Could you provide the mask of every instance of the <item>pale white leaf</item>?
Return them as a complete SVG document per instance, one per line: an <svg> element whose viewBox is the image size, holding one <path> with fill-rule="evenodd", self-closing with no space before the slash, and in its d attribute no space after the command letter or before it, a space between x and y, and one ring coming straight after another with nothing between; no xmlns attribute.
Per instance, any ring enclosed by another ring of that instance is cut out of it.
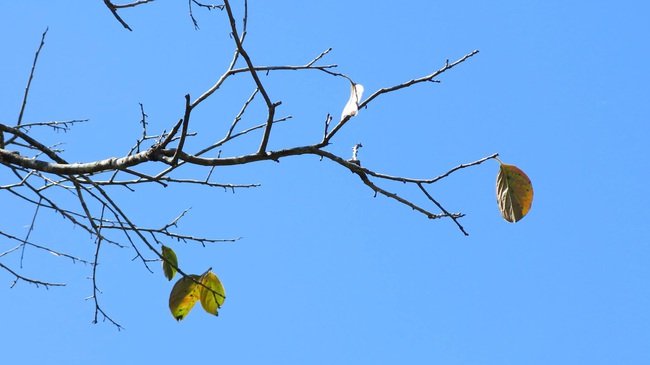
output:
<svg viewBox="0 0 650 365"><path fill-rule="evenodd" d="M364 87L360 84L351 83L351 92L350 97L342 113L341 120L357 115L359 103L361 99L363 91L364 91Z"/></svg>

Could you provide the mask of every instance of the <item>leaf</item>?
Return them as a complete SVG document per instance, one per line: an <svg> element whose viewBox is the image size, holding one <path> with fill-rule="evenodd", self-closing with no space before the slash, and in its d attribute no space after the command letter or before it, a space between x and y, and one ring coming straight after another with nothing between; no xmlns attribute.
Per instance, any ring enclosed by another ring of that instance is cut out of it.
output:
<svg viewBox="0 0 650 365"><path fill-rule="evenodd" d="M357 115L358 111L358 106L362 96L364 88L361 84L356 84L351 81L351 94L349 99L342 113L341 120L342 121L353 116Z"/></svg>
<svg viewBox="0 0 650 365"><path fill-rule="evenodd" d="M501 163L496 185L497 200L501 214L506 221L511 222L516 222L522 219L528 213L531 208L534 194L532 184L527 175L521 170L515 166Z"/></svg>
<svg viewBox="0 0 650 365"><path fill-rule="evenodd" d="M162 244L162 256L167 260L163 260L162 264L164 275L170 282L176 273L176 269L173 267L178 267L178 262L177 257L174 251L170 248ZM173 266L169 264L173 264Z"/></svg>
<svg viewBox="0 0 650 365"><path fill-rule="evenodd" d="M169 307L173 317L178 321L183 320L187 314L188 314L199 299L201 286L192 280L192 278L199 280L201 276L195 275L190 275L187 277L183 277L176 282L170 294L169 303Z"/></svg>
<svg viewBox="0 0 650 365"><path fill-rule="evenodd" d="M207 287L201 287L200 300L202 306L205 311L218 317L218 310L225 300L225 291L223 286L218 277L212 272L208 271L203 277L201 282ZM208 288L213 290L206 289Z"/></svg>

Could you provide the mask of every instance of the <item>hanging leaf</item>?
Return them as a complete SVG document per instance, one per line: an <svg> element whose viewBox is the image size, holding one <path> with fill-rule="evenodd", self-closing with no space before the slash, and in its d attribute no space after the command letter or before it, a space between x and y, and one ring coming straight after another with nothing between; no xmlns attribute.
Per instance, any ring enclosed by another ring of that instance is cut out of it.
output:
<svg viewBox="0 0 650 365"><path fill-rule="evenodd" d="M358 106L362 96L364 88L361 84L356 84L351 82L351 94L349 99L342 113L341 120L357 115L358 111Z"/></svg>
<svg viewBox="0 0 650 365"><path fill-rule="evenodd" d="M162 256L167 260L163 260L162 264L164 275L170 282L176 273L176 269L173 267L178 267L178 262L177 257L174 251L170 248L162 244Z"/></svg>
<svg viewBox="0 0 650 365"><path fill-rule="evenodd" d="M200 276L196 275L190 275L187 277L183 277L176 282L170 294L169 303L169 307L173 317L178 321L183 320L187 314L188 314L199 299L201 286L192 280L191 277L200 281Z"/></svg>
<svg viewBox="0 0 650 365"><path fill-rule="evenodd" d="M497 178L496 188L497 200L501 214L506 221L511 222L516 222L522 219L528 213L531 208L534 194L532 184L527 175L521 170L515 166L504 164L500 162L500 169Z"/></svg>
<svg viewBox="0 0 650 365"><path fill-rule="evenodd" d="M201 282L207 287L201 287L200 300L202 306L205 311L218 317L218 310L225 300L225 291L223 286L218 277L212 272L208 271L203 277ZM206 288L212 289L210 291Z"/></svg>

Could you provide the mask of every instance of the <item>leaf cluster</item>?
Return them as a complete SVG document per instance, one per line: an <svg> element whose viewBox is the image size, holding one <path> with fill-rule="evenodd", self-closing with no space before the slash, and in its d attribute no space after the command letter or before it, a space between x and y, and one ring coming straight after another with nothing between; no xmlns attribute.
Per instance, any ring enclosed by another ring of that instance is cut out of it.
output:
<svg viewBox="0 0 650 365"><path fill-rule="evenodd" d="M219 278L214 274L211 268L201 275L191 274L185 275L178 280L173 287L170 293L169 300L169 308L173 317L178 321L182 321L193 308L195 304L199 301L206 312L213 315L218 316L218 310L225 301L225 290ZM168 280L172 280L177 271L178 265L177 254L170 248L163 245L163 273Z"/></svg>

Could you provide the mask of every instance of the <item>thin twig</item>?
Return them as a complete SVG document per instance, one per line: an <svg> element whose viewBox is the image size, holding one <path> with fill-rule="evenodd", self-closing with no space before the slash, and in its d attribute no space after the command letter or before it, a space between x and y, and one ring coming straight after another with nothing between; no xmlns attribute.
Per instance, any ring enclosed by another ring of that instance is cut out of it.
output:
<svg viewBox="0 0 650 365"><path fill-rule="evenodd" d="M276 107L280 105L280 102L272 102L263 84L260 79L252 61L249 55L243 47L243 39L245 36L245 28L240 39L238 32L234 16L228 0L224 0L224 4L230 21L231 29L238 51L244 59L249 69L249 71L258 89L264 100L268 110L267 119L260 146L257 153L260 154L265 154L273 123ZM245 13L244 24L246 24L247 13Z"/></svg>
<svg viewBox="0 0 650 365"><path fill-rule="evenodd" d="M194 3L200 7L203 7L208 9L209 10L218 9L223 10L224 6L223 5L219 5L203 4L195 0L188 0L189 14L195 28L197 31L199 28L198 23L193 14L192 7L192 3Z"/></svg>
<svg viewBox="0 0 650 365"><path fill-rule="evenodd" d="M359 104L359 109L361 109L368 105L370 102L380 95L406 88L419 83L432 81L436 77L450 69L462 63L471 57L479 53L479 50L475 50L470 53L464 56L451 64L447 61L445 65L440 69L427 76L416 79L413 79L404 83L390 87L379 89L365 100Z"/></svg>
<svg viewBox="0 0 650 365"><path fill-rule="evenodd" d="M207 90L191 104L192 108L196 107L199 104L210 96L217 90L220 88L220 87L230 74L234 67L239 57L240 53L239 49L236 49L234 53L233 57L227 70L218 80L214 85Z"/></svg>
<svg viewBox="0 0 650 365"><path fill-rule="evenodd" d="M39 55L45 43L44 41L49 28L48 26L44 32L43 32L40 44L35 54L27 85L25 91L20 111L17 122L17 126L21 125L25 108L26 106L28 96L30 88L33 78L35 70Z"/></svg>
<svg viewBox="0 0 650 365"><path fill-rule="evenodd" d="M8 267L1 263L0 262L0 267L1 267L10 273L15 276L16 279L14 281L11 286L13 288L17 283L20 280L33 284L37 286L42 285L47 288L51 286L64 286L67 284L63 283L56 283L46 282L38 280L28 278L20 275Z"/></svg>
<svg viewBox="0 0 650 365"><path fill-rule="evenodd" d="M417 185L429 200L430 200L444 213L451 218L465 236L469 235L465 230L461 224L459 223L457 218L462 217L462 215L458 214L459 215L454 215L450 213L436 200L432 197L424 187L422 183L418 183Z"/></svg>
<svg viewBox="0 0 650 365"><path fill-rule="evenodd" d="M93 322L94 324L98 323L98 314L101 313L106 321L107 320L117 327L118 331L124 328L104 312L104 311L100 306L98 297L98 293L101 293L101 289L100 291L97 284L97 268L99 265L99 256L102 240L101 227L98 227L98 232L96 242L96 248L94 258L92 273L93 295L88 299L92 298L94 302L95 306L95 312ZM103 219L105 204L102 208L100 219Z"/></svg>
<svg viewBox="0 0 650 365"><path fill-rule="evenodd" d="M362 168L364 172L371 176L383 179L397 181L405 183L411 183L432 184L448 176L454 172L459 170L465 168L478 165L490 159L494 159L498 156L498 152L494 154L490 155L473 162L459 165L436 177L431 179L419 179L403 177L395 176L379 173L366 169Z"/></svg>
<svg viewBox="0 0 650 365"><path fill-rule="evenodd" d="M312 66L313 64L319 60L333 49L330 47L315 58L306 65L308 68Z"/></svg>
<svg viewBox="0 0 650 365"><path fill-rule="evenodd" d="M28 245L32 247L37 249L46 251L56 256L68 258L75 262L80 262L86 264L93 264L88 261L75 256L54 250L50 248L27 241L1 231L0 230L0 235L1 235L11 240L14 240L20 243L19 245L12 248L4 252L0 253L0 258L20 248L25 245Z"/></svg>
<svg viewBox="0 0 650 365"><path fill-rule="evenodd" d="M30 236L34 229L35 225L36 218L37 218L40 207L41 207L42 197L39 200L38 204L36 204L36 208L27 232L24 242L28 241ZM25 249L26 245L24 244L23 243L22 247L20 259L20 267L22 270L23 266L23 262Z"/></svg>
<svg viewBox="0 0 650 365"><path fill-rule="evenodd" d="M128 24L121 18L117 12L118 7L116 5L112 4L110 0L104 0L105 5L107 6L113 15L118 21L122 26L130 31L132 31L132 30Z"/></svg>
<svg viewBox="0 0 650 365"><path fill-rule="evenodd" d="M382 88L378 90L365 100L358 105L358 109L360 110L368 105L373 100L380 95L396 91L419 83L432 81L436 77L448 70L458 65L479 52L478 50L474 50L474 51L464 56L451 64L446 62L445 66L429 75L417 79L413 79L404 83L390 87ZM346 124L350 117L346 117L337 124L329 133L325 139L328 143L334 135ZM342 74L336 74L343 76Z"/></svg>
<svg viewBox="0 0 650 365"><path fill-rule="evenodd" d="M225 139L229 139L233 131L237 124L241 119L246 110L249 105L253 100L255 96L258 92L260 88L256 88L246 102L245 102L240 111L237 115L233 121L233 122L226 135Z"/></svg>
<svg viewBox="0 0 650 365"><path fill-rule="evenodd" d="M176 152L172 159L171 165L174 166L178 163L178 153L182 152L187 134L192 107L190 103L190 95L186 93L185 98L185 115L184 113L182 128L180 138Z"/></svg>
<svg viewBox="0 0 650 365"><path fill-rule="evenodd" d="M156 0L139 0L134 2L125 4L113 4L113 8L114 6L117 10L118 9L133 7L147 3L155 1Z"/></svg>

